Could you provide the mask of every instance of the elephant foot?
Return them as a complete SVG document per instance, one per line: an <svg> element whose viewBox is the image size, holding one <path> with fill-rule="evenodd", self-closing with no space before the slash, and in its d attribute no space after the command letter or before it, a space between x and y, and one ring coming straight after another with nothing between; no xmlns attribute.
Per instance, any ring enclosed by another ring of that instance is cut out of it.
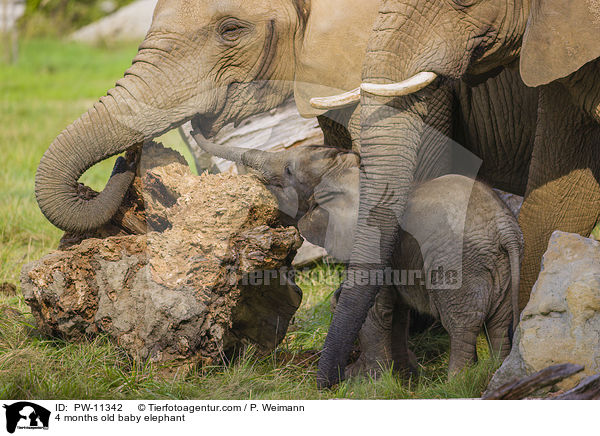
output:
<svg viewBox="0 0 600 436"><path fill-rule="evenodd" d="M417 361L416 356L411 350L407 349L406 355L399 359L395 359L394 364L394 369L401 377L406 379L418 377L418 365Z"/></svg>
<svg viewBox="0 0 600 436"><path fill-rule="evenodd" d="M365 358L363 353L359 358L354 362L346 367L344 372L345 372L346 377L357 377L361 376L370 377L374 379L378 379L381 377L382 373L389 369L392 365L392 360L387 360L379 361Z"/></svg>
<svg viewBox="0 0 600 436"><path fill-rule="evenodd" d="M407 350L407 355L400 359L393 361L390 359L382 359L380 360L368 358L363 354L354 362L346 367L345 372L346 377L366 376L375 379L379 379L384 372L392 368L394 373L405 379L418 376L418 366L416 356L411 350Z"/></svg>

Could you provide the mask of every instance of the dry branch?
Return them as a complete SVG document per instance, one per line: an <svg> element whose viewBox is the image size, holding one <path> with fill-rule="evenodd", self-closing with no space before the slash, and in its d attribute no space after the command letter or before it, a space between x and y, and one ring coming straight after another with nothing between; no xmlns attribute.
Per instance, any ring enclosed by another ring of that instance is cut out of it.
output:
<svg viewBox="0 0 600 436"><path fill-rule="evenodd" d="M522 399L545 387L551 386L585 369L582 365L570 364L560 364L551 366L529 376L514 382L508 383L502 386L496 390L486 394L481 398L485 400L515 400Z"/></svg>

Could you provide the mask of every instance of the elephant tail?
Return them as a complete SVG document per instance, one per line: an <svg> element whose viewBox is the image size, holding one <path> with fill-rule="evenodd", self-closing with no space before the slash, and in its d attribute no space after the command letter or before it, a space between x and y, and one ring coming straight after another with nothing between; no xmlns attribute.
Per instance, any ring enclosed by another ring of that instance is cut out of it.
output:
<svg viewBox="0 0 600 436"><path fill-rule="evenodd" d="M513 333L516 328L519 322L520 313L519 308L520 266L520 250L516 247L512 247L508 250L511 272L511 292L513 311Z"/></svg>

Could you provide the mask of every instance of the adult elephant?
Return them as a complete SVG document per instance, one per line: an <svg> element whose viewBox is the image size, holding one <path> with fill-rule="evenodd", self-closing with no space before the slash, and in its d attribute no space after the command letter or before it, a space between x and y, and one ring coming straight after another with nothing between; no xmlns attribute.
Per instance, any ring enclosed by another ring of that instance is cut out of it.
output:
<svg viewBox="0 0 600 436"><path fill-rule="evenodd" d="M341 107L357 102L365 48L378 8L378 0L226 0L160 0L155 10L151 27L130 67L112 90L57 137L41 159L36 176L35 192L41 210L54 225L67 231L81 232L101 226L114 215L134 175L130 168L112 176L103 191L94 199L83 199L78 195L77 180L91 165L159 135L189 120L208 137L228 123L236 123L252 115L274 108L293 95L302 115L321 115L326 111L313 109L308 101L311 97L332 95L342 91L355 90L339 98L323 99L328 106ZM323 120L324 130L335 130L334 123ZM258 154L248 159L261 159Z"/></svg>
<svg viewBox="0 0 600 436"><path fill-rule="evenodd" d="M398 235L398 218L402 215L421 149L432 131L451 133L447 92L458 81L466 83L483 80L518 62L522 79L527 85L538 88L535 138L525 198L519 219L525 237L525 250L521 284L521 305L526 301L540 267L540 260L552 231L557 229L588 235L600 214L600 60L600 1L591 0L383 0L368 47L364 66L361 102L361 162L364 170L361 174L359 220L349 273L356 277L361 271L389 267L391 254ZM318 381L320 386L329 386L339 381L353 342L377 293L377 287L373 282L357 284L345 281L319 364ZM384 195L389 197L392 192L395 200L377 214L379 231L375 236L366 221ZM494 136L504 123L511 123L516 106L505 108L503 117L495 121L484 134ZM519 154L511 152L505 156L509 163L519 165Z"/></svg>

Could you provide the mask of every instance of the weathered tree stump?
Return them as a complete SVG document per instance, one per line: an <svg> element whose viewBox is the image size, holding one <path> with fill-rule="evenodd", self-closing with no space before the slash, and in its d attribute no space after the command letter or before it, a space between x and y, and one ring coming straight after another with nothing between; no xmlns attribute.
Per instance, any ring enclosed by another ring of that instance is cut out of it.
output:
<svg viewBox="0 0 600 436"><path fill-rule="evenodd" d="M59 250L24 267L21 278L23 292L41 331L51 335L76 340L105 333L135 358L156 361L202 361L219 362L249 344L254 345L259 353L269 353L283 339L289 323L301 301L301 292L294 282L290 263L302 240L294 227L280 227L277 201L254 176L214 175L194 176L179 154L150 143L142 153L136 177L118 214L103 228L85 235L65 235ZM81 188L85 196L94 196L96 192ZM131 152L127 159L136 159Z"/></svg>
<svg viewBox="0 0 600 436"><path fill-rule="evenodd" d="M289 100L273 110L253 116L241 122L239 126L227 125L216 134L210 141L227 147L238 147L255 148L273 152L304 145L324 144L324 136L316 118L308 119L301 117L293 100ZM206 171L212 174L223 172L242 174L246 173L246 169L242 166L211 155L200 148L189 132L193 129L190 121L177 129L194 158L198 173ZM320 260L327 255L324 248L314 245L305 240L293 262L294 266L299 268Z"/></svg>

